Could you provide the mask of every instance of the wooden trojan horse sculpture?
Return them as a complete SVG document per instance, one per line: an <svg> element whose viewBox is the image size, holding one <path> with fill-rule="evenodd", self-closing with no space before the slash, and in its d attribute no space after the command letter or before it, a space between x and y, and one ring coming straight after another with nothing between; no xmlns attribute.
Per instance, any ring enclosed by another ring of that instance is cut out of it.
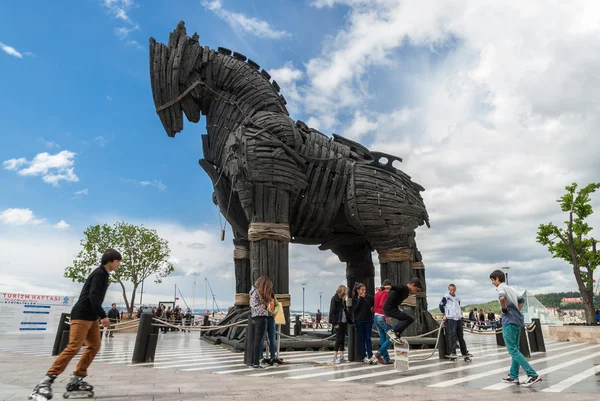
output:
<svg viewBox="0 0 600 401"><path fill-rule="evenodd" d="M234 260L236 280L236 304L247 304L247 294L253 281L261 275L270 276L275 291L284 301L287 322L289 322L289 242L319 245L321 250L331 250L347 265L346 274L349 289L358 281L366 283L369 294L374 292L374 267L371 254L374 249L378 252L382 279L391 279L393 283L404 284L412 277L419 277L425 283L424 268L414 240L416 227L428 223L428 215L420 193L424 189L406 174L393 166L401 158L369 150L360 144L336 135L330 138L300 121L295 122L289 117L279 85L258 64L239 53L221 47L216 51L200 45L198 34L188 37L182 20L170 35L167 46L150 39L150 63L152 91L157 112L169 138L183 130L183 113L190 122L198 123L205 114L207 134L202 136L204 158L198 162L210 177L214 186L213 199L234 231ZM427 311L426 292L409 297L403 309L414 314L416 320L406 335L422 334L438 326Z"/></svg>

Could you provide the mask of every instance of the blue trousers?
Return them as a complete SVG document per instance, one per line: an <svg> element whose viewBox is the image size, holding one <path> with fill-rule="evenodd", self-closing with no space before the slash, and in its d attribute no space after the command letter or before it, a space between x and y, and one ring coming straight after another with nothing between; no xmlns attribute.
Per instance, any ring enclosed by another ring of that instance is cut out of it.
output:
<svg viewBox="0 0 600 401"><path fill-rule="evenodd" d="M277 350L276 337L276 327L275 322L273 317L269 316L267 319L266 327L266 331L263 337L261 345L260 352L259 360L263 360L263 354L264 344L267 334L269 339L269 344L270 358L275 358Z"/></svg>
<svg viewBox="0 0 600 401"><path fill-rule="evenodd" d="M372 349L371 334L372 322L356 322L356 330L358 338L360 349L361 355L364 359L366 357L370 358L373 356Z"/></svg>
<svg viewBox="0 0 600 401"><path fill-rule="evenodd" d="M378 330L379 335L380 339L380 347L378 351L379 355L386 361L390 361L388 350L391 344L391 340L387 332L392 329L391 325L386 323L386 318L383 316L375 316L375 324Z"/></svg>

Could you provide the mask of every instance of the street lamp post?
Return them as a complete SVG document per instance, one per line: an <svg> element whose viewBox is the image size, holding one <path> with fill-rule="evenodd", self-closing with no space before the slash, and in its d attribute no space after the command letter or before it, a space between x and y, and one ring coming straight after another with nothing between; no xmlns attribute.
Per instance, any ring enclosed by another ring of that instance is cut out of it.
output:
<svg viewBox="0 0 600 401"><path fill-rule="evenodd" d="M320 299L319 306L319 310L322 314L321 308L322 310L322 292L319 292Z"/></svg>
<svg viewBox="0 0 600 401"><path fill-rule="evenodd" d="M304 282L302 285L303 294L302 298L303 302L302 313L302 319L304 319L305 313L305 288L306 284Z"/></svg>
<svg viewBox="0 0 600 401"><path fill-rule="evenodd" d="M508 275L510 267L502 267L502 270L505 271L505 277L507 286L509 283L508 279L509 273Z"/></svg>

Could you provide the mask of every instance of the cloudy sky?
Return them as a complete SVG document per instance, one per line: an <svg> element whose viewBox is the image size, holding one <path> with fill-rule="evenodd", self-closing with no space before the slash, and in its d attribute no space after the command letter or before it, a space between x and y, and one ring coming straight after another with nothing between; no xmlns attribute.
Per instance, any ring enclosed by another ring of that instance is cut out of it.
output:
<svg viewBox="0 0 600 401"><path fill-rule="evenodd" d="M234 291L231 234L221 243L219 217L211 199L211 184L196 162L202 155L200 135L205 132L205 122L187 125L176 139L167 138L154 111L148 74L148 37L165 42L178 21L184 18L189 34L197 30L202 45L231 48L257 61L280 83L293 118L303 120L323 132L340 134L404 159L403 170L427 189L423 194L431 219L432 228L419 228L417 238L427 271L430 307L436 305L449 282L455 282L465 303L495 299L495 293L486 276L497 267L511 266L511 283L535 293L577 289L568 264L549 258L546 250L534 241L539 223L564 221L555 202L570 182L584 184L600 180L599 131L600 12L598 2L534 2L349 0L195 1L74 0L38 3L34 14L27 3L0 4L0 59L2 127L0 138L0 291L76 295L80 287L61 276L78 251L83 231L87 225L123 220L153 228L170 243L177 272L160 285L146 284L145 302L172 299L175 283L191 305L193 273L197 272L196 306L204 306L204 277L208 277L220 307L232 305ZM319 307L319 291L327 301L338 284L344 282L344 266L332 254L309 247L291 245L291 297L300 309L302 294L300 283L306 282L306 305L311 311ZM119 289L113 286L106 301L120 301ZM600 217L594 214L595 236L600 237ZM593 205L600 210L600 194L595 194Z"/></svg>

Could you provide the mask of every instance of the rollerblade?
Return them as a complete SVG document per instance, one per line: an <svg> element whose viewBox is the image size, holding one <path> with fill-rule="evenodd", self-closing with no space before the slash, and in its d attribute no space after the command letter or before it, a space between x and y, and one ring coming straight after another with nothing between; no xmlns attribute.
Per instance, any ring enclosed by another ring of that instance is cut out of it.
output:
<svg viewBox="0 0 600 401"><path fill-rule="evenodd" d="M456 362L457 360L457 355L455 354L448 354L450 355L445 355L445 358L451 361Z"/></svg>
<svg viewBox="0 0 600 401"><path fill-rule="evenodd" d="M466 353L468 354L463 355L465 363L466 362L472 362L472 359L473 355L469 353Z"/></svg>
<svg viewBox="0 0 600 401"><path fill-rule="evenodd" d="M52 399L53 395L51 386L56 378L56 376L50 375L46 375L44 379L37 385L35 387L30 395L29 394L28 400L42 401L46 401Z"/></svg>
<svg viewBox="0 0 600 401"><path fill-rule="evenodd" d="M75 397L79 397L86 396L90 398L94 397L93 386L84 381L85 376L72 375L70 380L66 387L66 391L63 395L64 398Z"/></svg>

